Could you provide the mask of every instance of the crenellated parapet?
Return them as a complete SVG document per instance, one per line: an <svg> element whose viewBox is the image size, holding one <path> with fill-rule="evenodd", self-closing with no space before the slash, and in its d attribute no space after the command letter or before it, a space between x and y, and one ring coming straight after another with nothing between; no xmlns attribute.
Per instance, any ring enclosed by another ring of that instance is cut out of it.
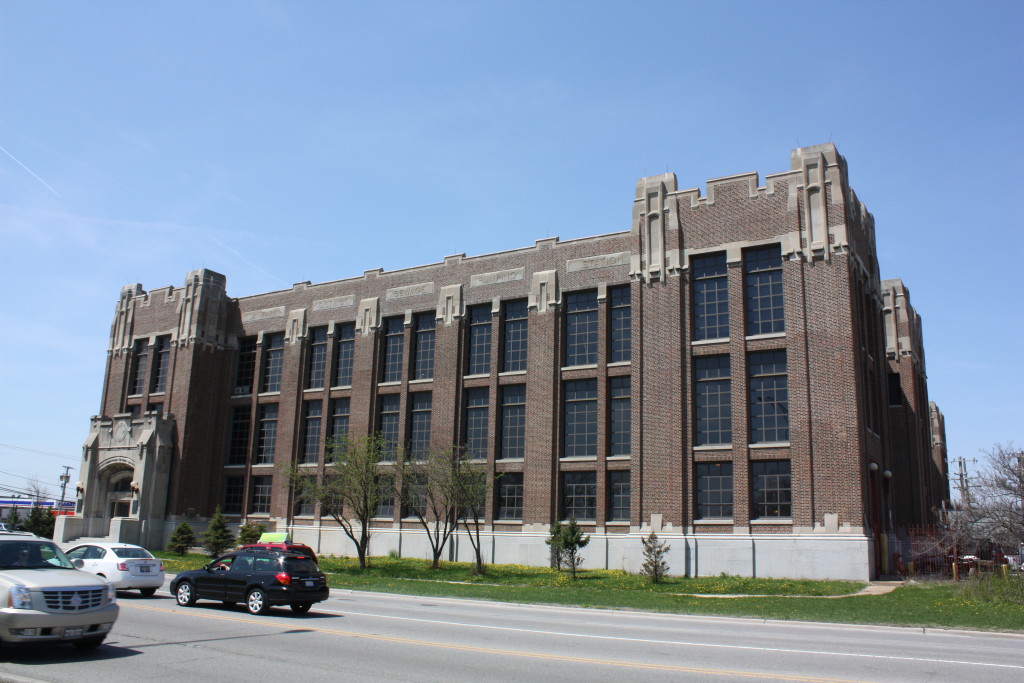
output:
<svg viewBox="0 0 1024 683"><path fill-rule="evenodd" d="M115 310L115 314L111 329L108 351L116 356L127 351L131 348L135 319L136 305L141 304L147 295L140 283L134 283L122 287Z"/></svg>
<svg viewBox="0 0 1024 683"><path fill-rule="evenodd" d="M773 242L781 245L784 256L812 262L818 260L828 261L838 254L852 254L872 282L871 290L877 292L877 265L871 259L874 252L874 225L871 216L849 188L846 162L832 143L792 149L790 170L766 176L764 185L760 185L757 172L743 173L707 180L705 197L699 188L678 189L675 174L669 173L642 178L637 182L632 219L631 232L635 239L630 268L631 278L651 282L687 271L690 256L710 250L725 250L731 263L739 262L742 248ZM730 229L716 235L713 244L701 236L701 226L711 220L701 216L706 212L716 212L729 216ZM787 217L785 221L777 221L781 211ZM856 241L862 248L852 249Z"/></svg>
<svg viewBox="0 0 1024 683"><path fill-rule="evenodd" d="M900 279L888 279L881 282L881 292L883 303L883 325L886 353L889 358L910 357L916 367L925 375L925 363L922 324L921 318L910 302L909 290Z"/></svg>
<svg viewBox="0 0 1024 683"><path fill-rule="evenodd" d="M180 345L200 343L222 347L228 340L229 300L226 293L226 277L209 269L193 270L187 274L185 284L178 299L176 332L172 341Z"/></svg>

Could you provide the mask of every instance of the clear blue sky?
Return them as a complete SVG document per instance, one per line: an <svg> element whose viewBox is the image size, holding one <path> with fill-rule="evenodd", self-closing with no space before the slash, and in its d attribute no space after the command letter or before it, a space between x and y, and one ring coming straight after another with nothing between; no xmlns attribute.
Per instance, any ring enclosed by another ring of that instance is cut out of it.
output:
<svg viewBox="0 0 1024 683"><path fill-rule="evenodd" d="M63 464L77 468L90 416L98 412L110 325L120 287L138 281L147 289L183 283L186 271L204 266L225 274L233 297L353 276L376 267L392 269L524 246L551 235L564 239L628 229L636 178L673 170L687 189L730 173L787 171L790 148L833 141L848 160L853 187L875 216L882 276L903 278L924 321L930 396L946 412L950 457L974 458L996 441L1024 442L1021 269L1024 168L1024 2L499 2L23 2L0 0L0 442L0 486L24 487L33 477L53 493Z"/></svg>

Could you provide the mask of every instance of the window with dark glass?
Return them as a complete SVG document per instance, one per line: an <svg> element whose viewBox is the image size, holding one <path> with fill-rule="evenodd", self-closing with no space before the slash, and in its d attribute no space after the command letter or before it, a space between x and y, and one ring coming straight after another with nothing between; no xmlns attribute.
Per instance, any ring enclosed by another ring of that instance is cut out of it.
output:
<svg viewBox="0 0 1024 683"><path fill-rule="evenodd" d="M590 471L588 472L563 472L562 477L562 519L576 518L578 520L596 520L597 491L596 478L596 472Z"/></svg>
<svg viewBox="0 0 1024 683"><path fill-rule="evenodd" d="M129 395L140 395L144 393L146 385L146 373L148 362L148 339L139 339L134 342L131 367L131 373L129 385Z"/></svg>
<svg viewBox="0 0 1024 683"><path fill-rule="evenodd" d="M244 479L241 477L226 477L224 483L224 493L222 503L222 510L224 514L232 515L241 514L243 506L244 484Z"/></svg>
<svg viewBox="0 0 1024 683"><path fill-rule="evenodd" d="M395 481L393 476L389 474L383 474L378 476L379 497L375 517L392 518L395 512Z"/></svg>
<svg viewBox="0 0 1024 683"><path fill-rule="evenodd" d="M497 501L495 518L506 520L522 520L524 488L522 473L505 472L497 479Z"/></svg>
<svg viewBox="0 0 1024 683"><path fill-rule="evenodd" d="M627 470L614 470L608 472L609 503L608 510L608 520L613 521L630 521L631 507L631 472Z"/></svg>
<svg viewBox="0 0 1024 683"><path fill-rule="evenodd" d="M313 516L315 513L315 507L314 502L302 494L302 491L308 490L306 487L296 486L296 489L293 510L294 516ZM312 477L303 477L307 480L312 480Z"/></svg>
<svg viewBox="0 0 1024 683"><path fill-rule="evenodd" d="M731 423L731 389L730 360L728 356L699 356L694 359L695 399L695 418L696 446L709 445L730 444L732 440Z"/></svg>
<svg viewBox="0 0 1024 683"><path fill-rule="evenodd" d="M350 410L350 399L346 397L333 399L331 402L331 430L330 434L331 442L334 448L341 448L348 434Z"/></svg>
<svg viewBox="0 0 1024 683"><path fill-rule="evenodd" d="M149 413L153 412L158 413L162 412L162 408L163 404L162 402L151 402L147 404L146 412Z"/></svg>
<svg viewBox="0 0 1024 683"><path fill-rule="evenodd" d="M383 461L395 461L397 450L399 444L400 394L390 394L379 397L379 408L378 429L383 442L383 451L381 455Z"/></svg>
<svg viewBox="0 0 1024 683"><path fill-rule="evenodd" d="M525 300L507 302L503 303L503 372L520 371L527 369L528 328L528 306Z"/></svg>
<svg viewBox="0 0 1024 683"><path fill-rule="evenodd" d="M784 332L781 248L778 244L766 247L745 250L744 255L744 265L746 317L746 335L753 335Z"/></svg>
<svg viewBox="0 0 1024 683"><path fill-rule="evenodd" d="M425 517L427 510L427 478L425 473L417 472L406 475L403 482L405 489L405 493L402 512L402 517L415 517L413 516Z"/></svg>
<svg viewBox="0 0 1024 683"><path fill-rule="evenodd" d="M310 340L310 351L308 361L307 381L306 388L311 389L323 388L326 377L328 353L327 340L327 331L326 327L311 328L309 332Z"/></svg>
<svg viewBox="0 0 1024 683"><path fill-rule="evenodd" d="M501 441L499 458L523 458L525 453L526 385L506 385L501 388Z"/></svg>
<svg viewBox="0 0 1024 683"><path fill-rule="evenodd" d="M260 465L273 464L275 455L278 412L278 404L267 404L259 406L259 430L256 456L253 464Z"/></svg>
<svg viewBox="0 0 1024 683"><path fill-rule="evenodd" d="M424 379L429 379L433 378L434 364L435 334L436 320L434 313L424 313L415 315L415 338L413 368L413 379L419 380Z"/></svg>
<svg viewBox="0 0 1024 683"><path fill-rule="evenodd" d="M414 460L425 460L429 451L432 409L432 394L428 392L417 392L409 395L409 401L411 414L410 425L410 457Z"/></svg>
<svg viewBox="0 0 1024 683"><path fill-rule="evenodd" d="M728 284L726 254L720 253L706 256L693 257L691 261L693 282L694 334L696 340L729 338Z"/></svg>
<svg viewBox="0 0 1024 683"><path fill-rule="evenodd" d="M151 392L156 393L165 392L168 377L170 354L170 336L166 335L157 337L154 350L154 366L153 377L151 387Z"/></svg>
<svg viewBox="0 0 1024 683"><path fill-rule="evenodd" d="M488 450L488 433L489 421L488 417L489 389L484 388L471 388L466 390L466 430L465 439L466 457L473 459L486 459Z"/></svg>
<svg viewBox="0 0 1024 683"><path fill-rule="evenodd" d="M696 481L697 503L696 515L698 519L731 519L733 515L733 464L729 462L698 462L696 466Z"/></svg>
<svg viewBox="0 0 1024 683"><path fill-rule="evenodd" d="M564 382L564 432L563 457L597 457L597 383L595 379Z"/></svg>
<svg viewBox="0 0 1024 683"><path fill-rule="evenodd" d="M756 519L773 518L791 518L791 465L789 460L772 460L768 461L755 461L751 462L752 500L752 518Z"/></svg>
<svg viewBox="0 0 1024 683"><path fill-rule="evenodd" d="M232 411L229 449L227 465L245 465L247 461L249 435L251 423L251 414L249 406L233 406Z"/></svg>
<svg viewBox="0 0 1024 683"><path fill-rule="evenodd" d="M321 401L306 401L304 405L304 424L300 462L304 464L317 463L319 460L321 423L323 406Z"/></svg>
<svg viewBox="0 0 1024 683"><path fill-rule="evenodd" d="M352 380L355 338L355 328L354 323L338 324L335 329L336 341L336 366L333 386L351 386Z"/></svg>
<svg viewBox="0 0 1024 683"><path fill-rule="evenodd" d="M565 366L596 364L598 345L598 317L597 294L595 290L565 294Z"/></svg>
<svg viewBox="0 0 1024 683"><path fill-rule="evenodd" d="M615 456L631 455L631 379L628 375L621 377L614 377L609 380L609 456Z"/></svg>
<svg viewBox="0 0 1024 683"><path fill-rule="evenodd" d="M246 337L239 340L238 357L236 372L235 387L233 393L237 395L251 394L253 389L257 350L256 337Z"/></svg>
<svg viewBox="0 0 1024 683"><path fill-rule="evenodd" d="M404 325L401 317L393 317L384 320L384 357L382 367L382 382L397 382L402 380L402 367L404 348Z"/></svg>
<svg viewBox="0 0 1024 683"><path fill-rule="evenodd" d="M469 328L467 374L471 375L480 374L486 374L490 373L491 359L492 317L490 304L470 306L468 310Z"/></svg>
<svg viewBox="0 0 1024 683"><path fill-rule="evenodd" d="M610 353L609 362L623 362L631 360L631 294L629 286L608 288L608 298L610 305Z"/></svg>
<svg viewBox="0 0 1024 683"><path fill-rule="evenodd" d="M284 333L279 333L264 335L264 367L262 392L275 392L280 391L284 354Z"/></svg>
<svg viewBox="0 0 1024 683"><path fill-rule="evenodd" d="M787 365L786 351L781 350L751 353L748 360L750 398L749 405L751 428L751 443L785 442L789 440Z"/></svg>
<svg viewBox="0 0 1024 683"><path fill-rule="evenodd" d="M903 406L903 392L899 373L888 373L888 406Z"/></svg>
<svg viewBox="0 0 1024 683"><path fill-rule="evenodd" d="M252 478L252 493L250 509L250 514L268 514L270 510L272 486L272 476L256 476Z"/></svg>

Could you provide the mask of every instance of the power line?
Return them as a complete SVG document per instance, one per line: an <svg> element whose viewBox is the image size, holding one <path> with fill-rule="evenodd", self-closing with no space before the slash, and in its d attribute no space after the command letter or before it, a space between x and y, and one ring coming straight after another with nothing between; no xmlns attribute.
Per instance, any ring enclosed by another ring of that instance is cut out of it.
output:
<svg viewBox="0 0 1024 683"><path fill-rule="evenodd" d="M65 454L29 448L8 444L0 443L0 448L6 448L41 455L60 458L66 460L80 460L81 456L73 456Z"/></svg>

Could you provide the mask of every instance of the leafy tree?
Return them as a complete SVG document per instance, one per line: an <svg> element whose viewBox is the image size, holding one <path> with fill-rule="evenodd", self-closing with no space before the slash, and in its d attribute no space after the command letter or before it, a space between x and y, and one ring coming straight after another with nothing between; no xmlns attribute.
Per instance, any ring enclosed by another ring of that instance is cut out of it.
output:
<svg viewBox="0 0 1024 683"><path fill-rule="evenodd" d="M551 548L553 566L559 569L566 568L570 570L573 579L577 578L577 571L583 560L578 552L589 543L590 537L584 534L573 516L572 516L567 524L563 525L557 520L550 528L549 537L546 542Z"/></svg>
<svg viewBox="0 0 1024 683"><path fill-rule="evenodd" d="M48 510L37 504L33 504L28 514L23 523L26 530L38 536L49 538L53 537L55 522L55 518Z"/></svg>
<svg viewBox="0 0 1024 683"><path fill-rule="evenodd" d="M577 579L577 571L584 559L578 553L590 542L590 537L584 534L573 516L566 525L561 528L561 545L564 563L570 570L573 579Z"/></svg>
<svg viewBox="0 0 1024 683"><path fill-rule="evenodd" d="M564 550L562 538L562 524L557 520L549 527L549 535L545 542L550 546L551 566L561 571L564 559Z"/></svg>
<svg viewBox="0 0 1024 683"><path fill-rule="evenodd" d="M652 583L659 583L670 568L665 558L670 546L659 540L653 530L647 538L642 539L643 546L644 562L641 569L641 574L648 577Z"/></svg>
<svg viewBox="0 0 1024 683"><path fill-rule="evenodd" d="M5 518L4 517L4 522L8 525L10 529L14 529L21 523L20 520L19 513L17 508L12 506L9 510Z"/></svg>
<svg viewBox="0 0 1024 683"><path fill-rule="evenodd" d="M266 525L262 523L248 522L239 528L238 539L238 543L241 545L249 544L258 542L263 533L267 531Z"/></svg>
<svg viewBox="0 0 1024 683"><path fill-rule="evenodd" d="M167 544L167 549L180 555L186 554L196 543L196 537L193 530L187 521L182 521L172 534Z"/></svg>
<svg viewBox="0 0 1024 683"><path fill-rule="evenodd" d="M229 547L234 543L234 536L227 525L227 520L221 512L219 505L213 515L206 530L201 535L201 542L211 557L216 557Z"/></svg>
<svg viewBox="0 0 1024 683"><path fill-rule="evenodd" d="M391 496L394 488L393 478L379 471L379 464L385 455L390 455L394 448L380 434L363 437L331 440L328 445L324 475L318 478L310 477L296 468L291 471L291 480L298 498L320 505L321 515L327 515L334 519L356 547L360 568L366 569L367 555L371 534L371 521L385 495Z"/></svg>

